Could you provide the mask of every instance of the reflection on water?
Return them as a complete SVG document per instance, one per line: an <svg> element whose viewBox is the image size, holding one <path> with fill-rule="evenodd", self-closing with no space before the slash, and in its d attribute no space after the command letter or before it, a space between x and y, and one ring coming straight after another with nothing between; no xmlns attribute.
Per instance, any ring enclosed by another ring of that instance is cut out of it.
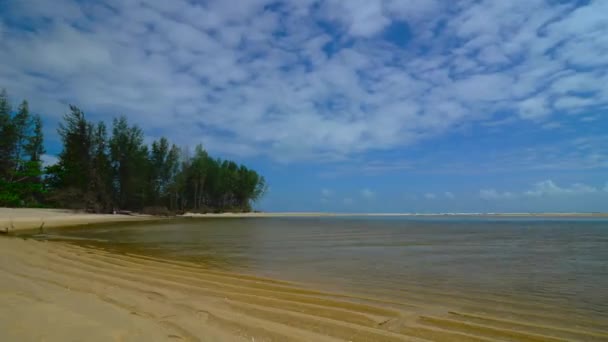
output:
<svg viewBox="0 0 608 342"><path fill-rule="evenodd" d="M339 289L394 298L404 296L412 289L434 293L464 293L507 298L527 299L566 306L573 310L608 316L608 221L597 219L551 219L419 218L249 218L245 219L200 219L168 221L139 225L107 226L96 228L59 230L53 233L64 237L84 237L95 240L79 242L138 253L161 255L165 257L195 261L214 267L323 285L330 289Z"/></svg>

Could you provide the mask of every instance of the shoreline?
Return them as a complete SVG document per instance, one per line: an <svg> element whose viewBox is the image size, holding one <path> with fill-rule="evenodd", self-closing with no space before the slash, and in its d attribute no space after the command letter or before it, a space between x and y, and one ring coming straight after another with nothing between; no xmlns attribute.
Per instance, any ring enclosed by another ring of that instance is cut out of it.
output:
<svg viewBox="0 0 608 342"><path fill-rule="evenodd" d="M150 340L227 341L409 341L472 341L502 339L557 341L570 340L603 340L608 338L604 322L600 318L578 317L566 311L557 311L547 303L533 303L521 299L461 293L408 292L403 298L383 299L344 292L333 292L278 279L212 269L196 263L125 253L115 253L101 249L63 242L0 237L0 248L3 252L0 267L0 340L109 340L146 341ZM30 328L33 321L37 329Z"/></svg>
<svg viewBox="0 0 608 342"><path fill-rule="evenodd" d="M318 217L411 217L550 217L596 217L600 218L604 217L608 217L608 213L578 213L574 212L570 213L565 212L563 213L348 213L314 212L254 212L250 213L209 213L205 214L193 213L186 213L176 217L203 218L241 218L256 217L260 218L285 217L309 217L313 218Z"/></svg>
<svg viewBox="0 0 608 342"><path fill-rule="evenodd" d="M209 213L205 214L191 213L186 213L182 215L164 217L136 214L132 215L112 214L93 214L64 209L9 208L0 208L0 233L20 233L45 229L108 223L138 222L182 218L272 218L320 218L377 217L468 217L493 218L539 217L552 218L608 218L608 213L431 213L427 214L423 213L337 213L315 212L262 212L240 213Z"/></svg>
<svg viewBox="0 0 608 342"><path fill-rule="evenodd" d="M136 222L158 220L163 218L145 215L93 214L64 209L5 208L0 208L0 232L6 234L19 233L54 228L60 228L87 225L109 223Z"/></svg>
<svg viewBox="0 0 608 342"><path fill-rule="evenodd" d="M382 287L374 287L365 292L353 293L350 289L318 283L307 284L251 274L217 269L204 264L100 248L80 242L35 240L16 235L0 237L0 248L3 252L0 264L0 340L94 340L159 341L172 340L205 341L451 341L521 340L542 341L586 340L594 341L608 340L607 315L584 315L567 305L547 300L530 301L526 296L502 296L491 292L442 290L431 288L403 288L403 295L382 296ZM249 215L222 214L199 215L203 218L226 217L326 217L317 213L276 213L270 214L254 213ZM50 216L75 215L72 224L89 214L43 210ZM141 222L154 218L134 216L132 220L121 221L122 216L110 222ZM102 224L105 217L114 215L102 215L94 224ZM30 329L33 321L37 329Z"/></svg>

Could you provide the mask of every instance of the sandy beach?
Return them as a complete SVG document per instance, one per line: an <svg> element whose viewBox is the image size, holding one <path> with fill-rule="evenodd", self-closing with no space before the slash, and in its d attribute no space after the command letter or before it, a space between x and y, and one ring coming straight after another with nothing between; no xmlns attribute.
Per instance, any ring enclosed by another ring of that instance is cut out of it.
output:
<svg viewBox="0 0 608 342"><path fill-rule="evenodd" d="M165 261L143 256L115 254L96 249L55 242L44 242L14 238L1 238L0 279L0 341L27 341L38 340L55 341L76 340L99 341L155 341L176 340L199 341L443 341L483 341L506 340L529 341L564 341L569 340L606 341L608 336L601 321L577 321L576 317L565 317L551 312L550 308L496 298L463 298L448 294L440 294L427 300L420 294L411 294L411 300L394 302L312 290L283 281L209 270L195 264Z"/></svg>
<svg viewBox="0 0 608 342"><path fill-rule="evenodd" d="M126 215L94 214L86 213L63 209L40 209L18 208L0 208L0 231L4 233L16 233L28 230L33 230L53 228L93 224L117 222L131 222L158 219L154 217L143 215Z"/></svg>
<svg viewBox="0 0 608 342"><path fill-rule="evenodd" d="M115 253L90 246L48 241L25 240L19 237L0 237L0 341L63 341L67 340L116 341L392 341L608 341L606 322L603 318L591 319L557 310L549 304L481 294L477 296L433 291L404 292L402 297L389 300L342 292L333 293L290 282L210 269L195 263L167 260L141 255ZM22 227L31 227L43 212L49 214L42 219L56 225L64 223L79 224L101 222L105 219L129 221L142 218L74 214L63 211L32 211L28 222L25 208L21 217L10 217Z"/></svg>

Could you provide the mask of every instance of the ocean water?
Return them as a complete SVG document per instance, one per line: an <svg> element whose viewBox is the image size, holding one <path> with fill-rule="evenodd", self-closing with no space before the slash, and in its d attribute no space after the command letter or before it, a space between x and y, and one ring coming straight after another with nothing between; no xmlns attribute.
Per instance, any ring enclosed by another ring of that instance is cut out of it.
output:
<svg viewBox="0 0 608 342"><path fill-rule="evenodd" d="M129 252L197 262L214 268L290 280L326 289L371 295L393 300L410 299L415 295L438 300L454 298L496 298L524 303L539 303L564 308L581 316L608 319L608 220L583 218L381 217L259 218L183 219L131 225L118 225L55 230L51 237L123 252Z"/></svg>

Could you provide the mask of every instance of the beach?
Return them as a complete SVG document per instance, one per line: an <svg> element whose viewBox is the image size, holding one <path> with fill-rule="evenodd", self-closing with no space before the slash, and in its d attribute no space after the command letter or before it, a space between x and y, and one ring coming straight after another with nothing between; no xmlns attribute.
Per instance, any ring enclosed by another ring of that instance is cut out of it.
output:
<svg viewBox="0 0 608 342"><path fill-rule="evenodd" d="M61 243L14 239L0 239L0 248L3 252L0 267L3 281L0 285L0 339L7 341L12 340L134 340L148 341L152 340L227 341L237 340L308 341L331 341L336 339L373 340L401 340L399 334L375 328L397 316L398 311L392 309L345 300L337 296L299 288L287 282L205 270L195 265L175 263L128 255L116 255L97 250L77 247Z"/></svg>
<svg viewBox="0 0 608 342"><path fill-rule="evenodd" d="M58 241L40 241L18 237L2 237L0 241L0 341L46 340L142 341L425 341L608 341L606 312L583 314L552 300L528 300L518 297L440 289L433 286L400 291L400 296L384 297L310 285L276 276L271 277L228 271L202 263L141 254L124 250L108 250L85 240L76 244ZM95 224L80 229L84 232L99 230ZM149 227L154 231L158 225L172 225L170 220ZM121 229L119 224L101 230ZM254 220L265 227L267 221ZM380 290L383 285L379 283L373 290ZM144 232L139 226L132 229Z"/></svg>
<svg viewBox="0 0 608 342"><path fill-rule="evenodd" d="M451 299L469 303L469 311L448 311L438 303L431 301L425 305L418 300L400 303L305 289L288 282L276 280L208 270L194 264L166 261L142 256L113 254L100 250L53 242L43 242L13 238L2 238L0 244L3 256L0 261L0 339L4 341L46 340L51 341L77 340L100 341L162 341L166 340L211 341L415 341L429 340L450 341L488 341L505 339L523 341L561 341L572 340L605 341L608 337L601 321L577 321L573 318L560 317L542 307L535 311L529 303L511 303L504 299L477 298L477 302L455 297ZM509 317L499 316L500 308L509 305ZM578 328L565 328L559 323L574 321ZM486 314L478 313L485 308Z"/></svg>
<svg viewBox="0 0 608 342"><path fill-rule="evenodd" d="M41 209L19 208L0 208L0 231L4 233L16 233L29 230L36 230L63 227L77 226L93 224L119 222L132 222L149 220L160 218L144 215L130 215L94 214L64 209Z"/></svg>

